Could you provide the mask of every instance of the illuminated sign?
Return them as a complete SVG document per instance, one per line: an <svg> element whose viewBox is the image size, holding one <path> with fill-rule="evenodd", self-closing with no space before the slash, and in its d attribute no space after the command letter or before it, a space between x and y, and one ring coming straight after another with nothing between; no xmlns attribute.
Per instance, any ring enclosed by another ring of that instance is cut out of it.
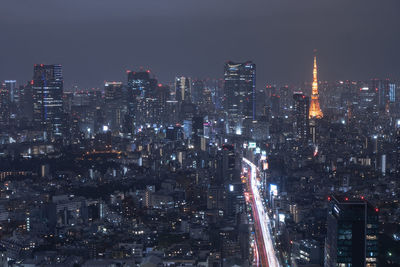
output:
<svg viewBox="0 0 400 267"><path fill-rule="evenodd" d="M281 213L279 215L279 222L280 222L284 223L285 221L285 215Z"/></svg>
<svg viewBox="0 0 400 267"><path fill-rule="evenodd" d="M270 195L277 196L278 194L278 190L277 185L274 184L270 184Z"/></svg>
<svg viewBox="0 0 400 267"><path fill-rule="evenodd" d="M231 185L230 183L229 187L229 191L232 192L234 191L234 185Z"/></svg>
<svg viewBox="0 0 400 267"><path fill-rule="evenodd" d="M269 169L269 165L268 162L264 162L263 165L263 170L265 170Z"/></svg>
<svg viewBox="0 0 400 267"><path fill-rule="evenodd" d="M249 142L249 148L256 148L256 143L254 142Z"/></svg>
<svg viewBox="0 0 400 267"><path fill-rule="evenodd" d="M261 151L261 158L259 159L263 160L266 160L266 151L262 150L264 151Z"/></svg>

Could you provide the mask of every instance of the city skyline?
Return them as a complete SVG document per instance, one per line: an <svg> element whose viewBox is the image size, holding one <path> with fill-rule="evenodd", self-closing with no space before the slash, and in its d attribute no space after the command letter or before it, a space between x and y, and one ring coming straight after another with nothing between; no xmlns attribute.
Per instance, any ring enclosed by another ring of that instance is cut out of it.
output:
<svg viewBox="0 0 400 267"><path fill-rule="evenodd" d="M0 80L15 79L21 82L30 78L30 66L35 63L62 64L65 72L65 87L70 88L75 85L81 88L101 87L104 80L124 80L124 72L128 69L137 69L141 66L151 69L160 81L172 81L175 76L187 76L195 78L217 78L222 76L221 65L228 60L239 62L251 60L258 65L257 89L268 83L295 83L309 81L309 58L314 48L319 50L319 63L325 67L320 74L321 80L364 80L372 78L398 78L399 68L396 63L400 56L396 49L399 44L399 19L395 11L399 6L398 1L385 1L385 5L373 1L353 2L340 1L333 4L326 1L310 1L298 3L283 1L276 3L244 3L237 1L214 3L204 1L191 4L176 0L152 3L135 3L121 0L110 3L102 1L80 3L76 1L60 4L43 0L30 3L5 2L0 13L0 28L3 33L0 69ZM235 45L228 46L236 37L240 37ZM51 36L51 42L47 43L45 36ZM183 35L185 42L177 42ZM342 20L337 21L338 14ZM234 16L240 10L240 15ZM211 10L206 6L211 5Z"/></svg>
<svg viewBox="0 0 400 267"><path fill-rule="evenodd" d="M43 266L90 267L95 266L148 267L172 266L211 267L400 267L400 63L400 0L305 0L301 1L187 0L18 0L3 0L0 8L0 267Z"/></svg>

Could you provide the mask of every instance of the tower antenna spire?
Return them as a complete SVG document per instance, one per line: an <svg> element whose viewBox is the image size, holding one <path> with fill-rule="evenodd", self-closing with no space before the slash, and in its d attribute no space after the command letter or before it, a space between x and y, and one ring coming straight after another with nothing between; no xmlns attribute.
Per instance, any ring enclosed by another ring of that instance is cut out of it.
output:
<svg viewBox="0 0 400 267"><path fill-rule="evenodd" d="M318 80L317 75L317 66L316 53L317 49L314 49L314 57L313 74L312 91L310 107L309 112L309 118L315 118L319 119L323 117L323 114L320 107L319 102Z"/></svg>

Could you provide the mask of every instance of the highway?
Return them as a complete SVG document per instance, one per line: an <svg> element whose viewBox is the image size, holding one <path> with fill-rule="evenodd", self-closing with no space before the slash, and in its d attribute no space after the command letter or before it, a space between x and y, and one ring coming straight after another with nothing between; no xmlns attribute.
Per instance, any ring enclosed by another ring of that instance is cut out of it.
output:
<svg viewBox="0 0 400 267"><path fill-rule="evenodd" d="M256 242L259 259L260 260L256 259L257 266L260 266L260 262L262 267L278 267L280 266L276 256L269 228L270 223L268 214L264 211L264 207L257 184L257 167L251 162L247 159L243 157L243 162L250 167L249 178L249 183L251 192L253 196L252 206L255 225L256 238Z"/></svg>

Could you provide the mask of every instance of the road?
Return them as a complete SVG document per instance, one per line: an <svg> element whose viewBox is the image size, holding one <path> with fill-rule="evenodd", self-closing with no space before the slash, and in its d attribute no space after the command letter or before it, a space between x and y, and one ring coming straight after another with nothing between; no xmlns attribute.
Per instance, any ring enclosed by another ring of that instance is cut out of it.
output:
<svg viewBox="0 0 400 267"><path fill-rule="evenodd" d="M268 267L278 267L280 266L276 256L271 236L269 229L269 223L270 223L268 214L264 211L264 207L257 184L257 167L251 162L247 159L243 157L243 162L250 167L249 174L249 183L251 192L253 197L252 200L252 206L254 221L256 236L256 242L258 253L259 259L256 260L257 266Z"/></svg>

